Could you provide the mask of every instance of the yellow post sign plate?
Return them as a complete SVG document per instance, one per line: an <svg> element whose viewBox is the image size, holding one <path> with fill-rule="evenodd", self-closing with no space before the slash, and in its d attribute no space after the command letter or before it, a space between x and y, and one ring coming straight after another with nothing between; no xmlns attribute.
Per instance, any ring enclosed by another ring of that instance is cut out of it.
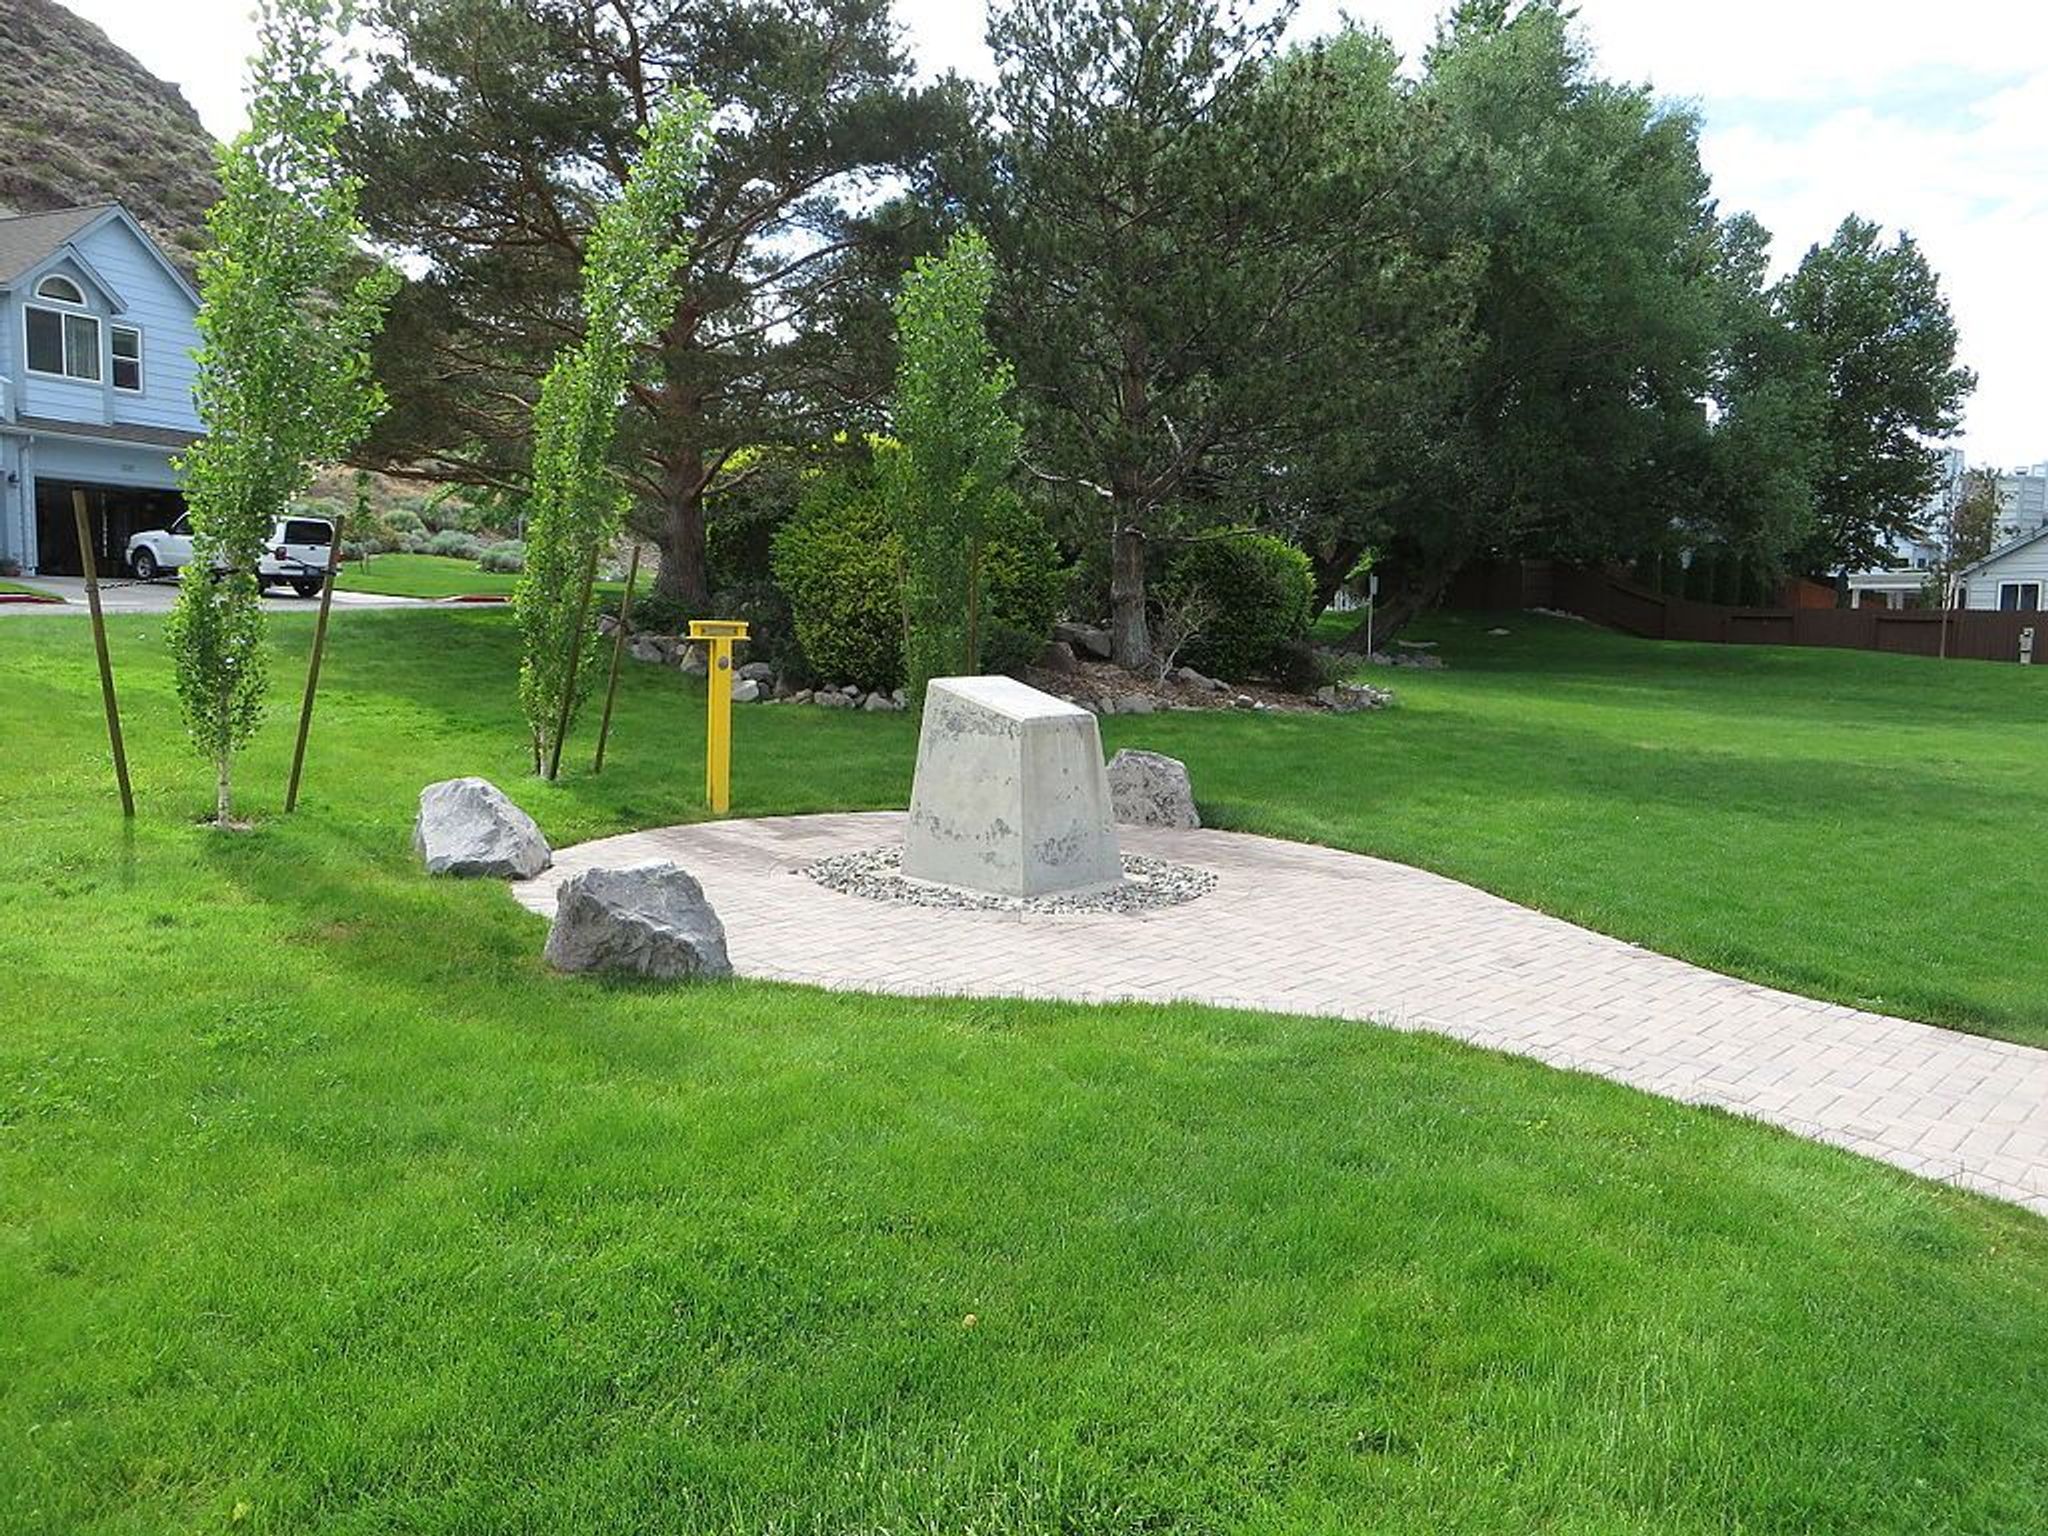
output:
<svg viewBox="0 0 2048 1536"><path fill-rule="evenodd" d="M708 806L716 814L724 814L730 807L731 716L734 645L749 638L746 621L698 620L690 622L689 638L707 643L707 688L706 791Z"/></svg>

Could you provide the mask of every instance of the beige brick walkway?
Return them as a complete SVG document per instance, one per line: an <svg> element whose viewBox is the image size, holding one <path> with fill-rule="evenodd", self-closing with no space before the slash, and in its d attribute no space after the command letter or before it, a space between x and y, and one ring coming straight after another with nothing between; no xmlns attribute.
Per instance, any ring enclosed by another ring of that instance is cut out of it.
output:
<svg viewBox="0 0 2048 1536"><path fill-rule="evenodd" d="M830 892L795 871L821 856L900 840L903 815L869 812L707 823L604 839L561 852L553 870L512 890L532 910L551 913L555 883L587 867L667 857L698 876L726 925L735 969L748 976L880 992L1199 1002L1251 1009L1348 1018L1437 1033L1627 1083L1671 1098L1723 1107L1925 1174L2048 1212L2048 1053L1795 996L1720 975L1589 931L1427 872L1359 855L1239 834L1123 829L1124 848L1202 866L1220 877L1213 893L1182 908L1141 916L1046 917L908 908Z"/></svg>

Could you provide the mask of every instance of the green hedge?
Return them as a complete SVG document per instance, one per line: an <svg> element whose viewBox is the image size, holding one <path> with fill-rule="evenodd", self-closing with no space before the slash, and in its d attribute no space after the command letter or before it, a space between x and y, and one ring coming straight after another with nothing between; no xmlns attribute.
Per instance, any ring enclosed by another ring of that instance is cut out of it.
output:
<svg viewBox="0 0 2048 1536"><path fill-rule="evenodd" d="M888 512L878 460L873 455L808 474L793 516L775 533L772 555L773 577L788 601L796 638L809 673L818 680L888 690L904 681L901 543ZM1065 578L1055 544L1037 513L1015 499L995 521L983 558L983 665L1001 671L1033 660L1043 648L1064 596Z"/></svg>
<svg viewBox="0 0 2048 1536"><path fill-rule="evenodd" d="M1313 570L1307 555L1286 540L1246 528L1206 535L1183 550L1171 564L1162 595L1170 603L1196 592L1214 609L1208 624L1183 650L1180 660L1200 671L1229 680L1271 674L1286 665L1288 649L1303 642L1311 626L1314 588Z"/></svg>
<svg viewBox="0 0 2048 1536"><path fill-rule="evenodd" d="M875 462L866 459L813 472L800 493L795 514L775 535L772 552L773 576L788 600L797 641L812 672L821 680L891 690L903 681L900 546L890 523Z"/></svg>

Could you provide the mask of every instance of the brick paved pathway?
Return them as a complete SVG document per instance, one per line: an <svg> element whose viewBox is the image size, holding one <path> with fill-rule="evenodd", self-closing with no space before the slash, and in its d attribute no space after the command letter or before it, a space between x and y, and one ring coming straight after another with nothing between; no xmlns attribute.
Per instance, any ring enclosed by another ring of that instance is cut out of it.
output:
<svg viewBox="0 0 2048 1536"><path fill-rule="evenodd" d="M745 976L882 992L1199 1002L1258 1010L1349 1018L1436 1033L1618 1080L1673 1099L1722 1106L1808 1136L2048 1213L2048 1053L1769 990L1602 936L1436 875L1356 854L1238 834L1123 828L1123 848L1204 867L1219 876L1213 893L1181 908L1139 916L1034 916L909 908L831 892L795 871L813 859L899 841L901 813L858 813L705 823L604 839L561 852L549 873L512 888L522 904L549 914L556 882L590 866L669 858L698 876L726 925L734 967Z"/></svg>

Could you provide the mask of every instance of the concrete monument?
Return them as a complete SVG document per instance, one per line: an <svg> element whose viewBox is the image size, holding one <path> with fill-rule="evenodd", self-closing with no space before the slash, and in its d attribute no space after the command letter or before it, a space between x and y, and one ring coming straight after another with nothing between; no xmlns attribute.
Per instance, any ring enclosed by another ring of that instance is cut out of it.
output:
<svg viewBox="0 0 2048 1536"><path fill-rule="evenodd" d="M1114 887L1123 877L1112 806L1095 717L1089 711L1004 676L940 678L928 685L902 867L907 877L1018 897Z"/></svg>

